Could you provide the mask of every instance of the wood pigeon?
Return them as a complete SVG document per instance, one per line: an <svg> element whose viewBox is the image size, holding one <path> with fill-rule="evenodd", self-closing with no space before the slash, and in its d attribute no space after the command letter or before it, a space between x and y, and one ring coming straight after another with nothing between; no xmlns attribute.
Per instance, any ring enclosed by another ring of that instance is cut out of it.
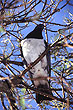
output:
<svg viewBox="0 0 73 110"><path fill-rule="evenodd" d="M42 32L43 28L44 30L44 25L42 24L40 24L36 26L34 30L27 35L24 39L24 40L21 41L21 45L22 51L23 56L26 61L26 63L24 65L28 66L29 65L35 61L45 50L46 49L46 45L45 42L47 42L43 39ZM32 80L32 82L36 88L41 92L39 93L43 92L44 94L46 93L51 95L52 97L52 92L51 92L47 78L45 80L45 77L48 77L47 64L47 55L46 55L40 60L42 61L40 61L33 67L31 68L29 74L30 72L30 77L36 80ZM43 100L50 100L51 102L52 98L48 96L50 95L47 96L47 97L41 94L37 93L36 94L36 101L39 105Z"/></svg>

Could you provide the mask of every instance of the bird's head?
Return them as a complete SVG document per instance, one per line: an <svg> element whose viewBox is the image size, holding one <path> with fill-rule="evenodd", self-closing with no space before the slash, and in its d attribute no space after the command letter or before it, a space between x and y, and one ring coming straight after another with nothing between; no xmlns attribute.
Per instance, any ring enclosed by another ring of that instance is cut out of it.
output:
<svg viewBox="0 0 73 110"><path fill-rule="evenodd" d="M44 25L42 24L38 24L40 25L37 25L33 31L28 34L25 38L32 38L39 39L43 39L42 32L43 28L44 30Z"/></svg>
<svg viewBox="0 0 73 110"><path fill-rule="evenodd" d="M40 24L36 26L35 29L35 30L40 31L38 30L42 31L44 29L44 25L42 24Z"/></svg>

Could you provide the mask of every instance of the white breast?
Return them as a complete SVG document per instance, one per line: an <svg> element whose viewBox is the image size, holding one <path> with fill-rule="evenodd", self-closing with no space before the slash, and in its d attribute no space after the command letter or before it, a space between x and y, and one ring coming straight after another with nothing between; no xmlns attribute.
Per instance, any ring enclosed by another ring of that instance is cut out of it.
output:
<svg viewBox="0 0 73 110"><path fill-rule="evenodd" d="M42 53L44 52L45 48L44 40L42 39L33 39L29 38L31 39L26 39L21 41L22 51L23 51L23 55L27 62L29 64L35 61L41 54ZM41 77L48 76L47 73L47 69L45 69L47 65L47 60L45 55L42 60L35 65L31 70L31 71L33 74L33 78ZM34 81L34 82L37 87L38 83L44 83L44 80L40 81Z"/></svg>

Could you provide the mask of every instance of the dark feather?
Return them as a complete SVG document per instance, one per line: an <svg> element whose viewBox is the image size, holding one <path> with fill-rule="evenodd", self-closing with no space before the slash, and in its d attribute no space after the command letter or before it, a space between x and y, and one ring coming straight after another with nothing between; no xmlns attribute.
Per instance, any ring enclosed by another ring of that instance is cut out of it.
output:
<svg viewBox="0 0 73 110"><path fill-rule="evenodd" d="M53 99L51 98L53 96L52 92L48 87L47 85L39 85L37 88L40 93L41 94L36 93L36 101L39 105L42 101L47 100L51 101ZM41 95L42 93L40 92L43 92L43 95ZM49 96L50 94L51 96L50 98ZM47 96L44 95L47 94Z"/></svg>
<svg viewBox="0 0 73 110"><path fill-rule="evenodd" d="M36 26L34 30L27 35L24 39L29 38L34 38L35 35L35 39L43 39L42 32L42 31L44 27L44 25L42 24L40 24Z"/></svg>

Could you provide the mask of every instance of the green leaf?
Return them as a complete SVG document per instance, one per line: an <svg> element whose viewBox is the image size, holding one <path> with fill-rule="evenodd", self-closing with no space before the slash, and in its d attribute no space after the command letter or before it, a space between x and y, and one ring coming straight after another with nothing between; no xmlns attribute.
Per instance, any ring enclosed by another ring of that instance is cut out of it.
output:
<svg viewBox="0 0 73 110"><path fill-rule="evenodd" d="M22 108L22 110L25 110L25 100L23 96L25 95L26 89L24 88L22 89L21 90L21 94L22 94L24 95L20 95L20 105Z"/></svg>
<svg viewBox="0 0 73 110"><path fill-rule="evenodd" d="M3 29L0 25L0 32L4 32L5 31L4 28Z"/></svg>
<svg viewBox="0 0 73 110"><path fill-rule="evenodd" d="M25 110L25 101L24 97L21 97L20 100L20 105L22 108L22 110Z"/></svg>

